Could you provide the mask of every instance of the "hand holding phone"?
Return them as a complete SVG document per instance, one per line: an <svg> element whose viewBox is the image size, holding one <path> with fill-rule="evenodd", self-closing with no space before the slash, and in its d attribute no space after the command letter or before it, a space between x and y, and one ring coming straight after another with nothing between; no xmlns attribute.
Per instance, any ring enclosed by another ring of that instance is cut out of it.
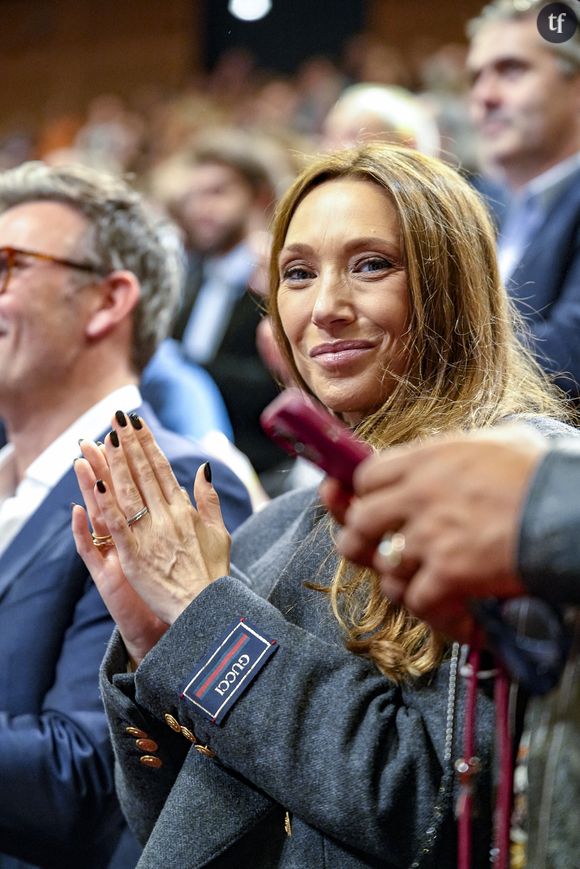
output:
<svg viewBox="0 0 580 869"><path fill-rule="evenodd" d="M260 417L261 424L267 434L284 449L293 456L302 456L317 465L330 476L339 480L347 489L352 490L352 480L354 471L358 464L372 453L371 447L356 438L344 423L333 416L321 405L293 386L287 389L271 403L262 413Z"/></svg>

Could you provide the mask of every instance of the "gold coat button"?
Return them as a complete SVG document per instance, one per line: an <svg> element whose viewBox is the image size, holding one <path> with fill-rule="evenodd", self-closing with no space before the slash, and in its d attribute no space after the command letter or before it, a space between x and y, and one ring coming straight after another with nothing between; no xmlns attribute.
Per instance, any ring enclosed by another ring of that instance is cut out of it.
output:
<svg viewBox="0 0 580 869"><path fill-rule="evenodd" d="M188 740L193 743L197 743L197 739L194 733L188 728L182 725L180 729L183 736Z"/></svg>
<svg viewBox="0 0 580 869"><path fill-rule="evenodd" d="M124 729L127 734L136 738L148 738L148 734L144 731L136 727L128 726Z"/></svg>
<svg viewBox="0 0 580 869"><path fill-rule="evenodd" d="M136 740L136 744L138 749L143 752L148 753L156 752L158 749L158 744L152 739L141 738Z"/></svg>
<svg viewBox="0 0 580 869"><path fill-rule="evenodd" d="M176 718L172 715L167 712L164 716L164 720L169 727L176 732L181 732L181 728L179 723Z"/></svg>
<svg viewBox="0 0 580 869"><path fill-rule="evenodd" d="M161 760L159 757L151 755L142 755L139 759L141 764L147 767L159 769L163 765Z"/></svg>
<svg viewBox="0 0 580 869"><path fill-rule="evenodd" d="M215 752L207 746L196 744L198 745L194 745L195 750L196 750L203 755L209 758L215 757Z"/></svg>

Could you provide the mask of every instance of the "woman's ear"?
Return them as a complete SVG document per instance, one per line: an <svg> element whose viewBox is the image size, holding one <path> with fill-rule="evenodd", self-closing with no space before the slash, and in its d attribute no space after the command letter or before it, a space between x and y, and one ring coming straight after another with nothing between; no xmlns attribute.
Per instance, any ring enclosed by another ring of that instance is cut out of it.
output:
<svg viewBox="0 0 580 869"><path fill-rule="evenodd" d="M138 279L130 270L118 270L110 273L102 280L99 302L86 324L86 333L88 337L98 338L117 326L129 316L139 302L140 296L140 287Z"/></svg>

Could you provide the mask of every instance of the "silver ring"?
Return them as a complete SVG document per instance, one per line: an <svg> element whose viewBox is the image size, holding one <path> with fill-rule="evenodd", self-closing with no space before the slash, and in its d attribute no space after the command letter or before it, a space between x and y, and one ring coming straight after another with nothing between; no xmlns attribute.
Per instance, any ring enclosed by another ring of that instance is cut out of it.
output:
<svg viewBox="0 0 580 869"><path fill-rule="evenodd" d="M378 552L390 568L397 568L401 563L406 544L405 535L401 532L389 533L383 536L377 548Z"/></svg>
<svg viewBox="0 0 580 869"><path fill-rule="evenodd" d="M149 511L147 506L145 506L132 516L126 519L128 527L130 527L139 520L146 515Z"/></svg>

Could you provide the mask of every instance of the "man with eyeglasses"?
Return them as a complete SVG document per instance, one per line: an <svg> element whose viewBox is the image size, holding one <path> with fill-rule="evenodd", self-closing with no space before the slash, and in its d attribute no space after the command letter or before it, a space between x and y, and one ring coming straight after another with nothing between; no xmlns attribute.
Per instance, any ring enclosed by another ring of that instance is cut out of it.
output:
<svg viewBox="0 0 580 869"><path fill-rule="evenodd" d="M139 852L125 829L114 793L112 754L98 690L98 667L113 625L75 549L70 527L70 503L80 499L72 464L79 453L78 438L105 439L113 414L118 411L125 423L138 427L140 415L152 423L181 483L190 492L196 471L207 458L193 443L159 428L147 407L142 405L138 384L142 369L167 331L179 296L181 273L179 249L172 228L153 214L138 195L120 181L84 168L50 168L40 163L30 163L0 174L0 416L5 423L9 443L0 452L0 797L0 868L53 867L60 869L131 869ZM220 462L212 460L213 479L231 531L251 510L244 486ZM152 734L126 734L134 744L135 760L155 776L162 775L163 762Z"/></svg>

